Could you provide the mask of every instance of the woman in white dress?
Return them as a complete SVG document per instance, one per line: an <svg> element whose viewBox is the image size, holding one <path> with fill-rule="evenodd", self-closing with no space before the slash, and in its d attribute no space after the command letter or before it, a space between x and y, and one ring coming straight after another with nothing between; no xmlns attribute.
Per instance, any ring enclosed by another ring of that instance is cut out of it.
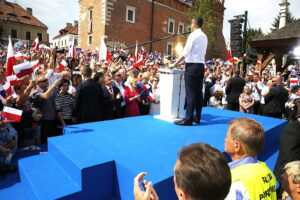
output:
<svg viewBox="0 0 300 200"><path fill-rule="evenodd" d="M154 98L154 101L150 103L150 113L148 114L159 114L160 112L160 90L158 85L159 81L159 78L158 77L154 77L152 84L152 90Z"/></svg>

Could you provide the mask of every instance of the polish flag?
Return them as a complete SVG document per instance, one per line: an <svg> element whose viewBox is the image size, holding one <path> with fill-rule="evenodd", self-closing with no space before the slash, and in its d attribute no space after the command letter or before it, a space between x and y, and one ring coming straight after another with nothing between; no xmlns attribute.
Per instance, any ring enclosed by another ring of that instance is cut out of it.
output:
<svg viewBox="0 0 300 200"><path fill-rule="evenodd" d="M216 59L215 61L216 63L220 63L222 61L220 59Z"/></svg>
<svg viewBox="0 0 300 200"><path fill-rule="evenodd" d="M152 102L154 102L155 99L154 98L153 94L150 92L149 91L148 99Z"/></svg>
<svg viewBox="0 0 300 200"><path fill-rule="evenodd" d="M123 49L120 49L119 52L120 55L125 55L126 53L127 52Z"/></svg>
<svg viewBox="0 0 300 200"><path fill-rule="evenodd" d="M63 71L67 66L68 65L66 61L64 60L63 59L59 65L59 69Z"/></svg>
<svg viewBox="0 0 300 200"><path fill-rule="evenodd" d="M298 82L298 78L290 78L290 84L297 84Z"/></svg>
<svg viewBox="0 0 300 200"><path fill-rule="evenodd" d="M27 75L31 75L33 71L32 64L28 62L24 63L18 65L15 65L13 68L15 75L16 73L17 78L19 78L23 77Z"/></svg>
<svg viewBox="0 0 300 200"><path fill-rule="evenodd" d="M28 59L27 54L23 54L23 60L27 61Z"/></svg>
<svg viewBox="0 0 300 200"><path fill-rule="evenodd" d="M143 85L142 88L143 90L147 90L151 88L149 84L145 85Z"/></svg>
<svg viewBox="0 0 300 200"><path fill-rule="evenodd" d="M230 50L228 50L227 53L227 61L231 61L232 59L232 55Z"/></svg>
<svg viewBox="0 0 300 200"><path fill-rule="evenodd" d="M150 62L149 65L150 67L154 67L155 65L155 63L154 62Z"/></svg>
<svg viewBox="0 0 300 200"><path fill-rule="evenodd" d="M103 38L101 38L100 50L99 57L99 58L109 62L113 61L112 60L112 58L106 46L105 42Z"/></svg>
<svg viewBox="0 0 300 200"><path fill-rule="evenodd" d="M39 51L39 39L37 36L32 44L34 46L33 50L35 51Z"/></svg>
<svg viewBox="0 0 300 200"><path fill-rule="evenodd" d="M234 63L238 63L238 61L239 61L237 57L233 57L233 61Z"/></svg>
<svg viewBox="0 0 300 200"><path fill-rule="evenodd" d="M12 86L16 85L18 81L17 80L17 76L16 75L12 75L7 77L6 76L6 81L10 83L10 86Z"/></svg>
<svg viewBox="0 0 300 200"><path fill-rule="evenodd" d="M75 58L75 48L73 43L69 49L68 53L68 57Z"/></svg>
<svg viewBox="0 0 300 200"><path fill-rule="evenodd" d="M40 62L39 64L39 60L38 60L31 62L31 64L34 71L38 66L39 68Z"/></svg>
<svg viewBox="0 0 300 200"><path fill-rule="evenodd" d="M16 122L20 122L22 114L22 110L20 110L13 108L4 106L1 117L7 118L8 120L12 120Z"/></svg>
<svg viewBox="0 0 300 200"><path fill-rule="evenodd" d="M144 60L149 58L147 55L147 54L143 46L141 48L141 53Z"/></svg>
<svg viewBox="0 0 300 200"><path fill-rule="evenodd" d="M15 59L18 61L20 61L24 59L23 54L20 52L19 52L15 55Z"/></svg>
<svg viewBox="0 0 300 200"><path fill-rule="evenodd" d="M138 60L138 43L136 40L136 45L134 57L134 62L135 64Z"/></svg>
<svg viewBox="0 0 300 200"><path fill-rule="evenodd" d="M136 63L135 61L134 67L138 67L143 65L143 57L140 57L138 61Z"/></svg>
<svg viewBox="0 0 300 200"><path fill-rule="evenodd" d="M16 61L14 53L12 44L10 35L9 37L9 41L7 53L7 60L6 67L7 65L6 72L6 76L11 76L9 75L13 74L13 66L16 65Z"/></svg>
<svg viewBox="0 0 300 200"><path fill-rule="evenodd" d="M263 63L259 60L258 59L256 64L258 65L258 66L262 64Z"/></svg>

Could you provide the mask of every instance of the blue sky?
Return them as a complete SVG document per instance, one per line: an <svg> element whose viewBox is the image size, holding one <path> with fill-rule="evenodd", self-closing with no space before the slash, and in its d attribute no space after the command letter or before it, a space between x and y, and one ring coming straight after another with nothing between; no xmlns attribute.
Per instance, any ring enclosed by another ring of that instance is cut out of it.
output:
<svg viewBox="0 0 300 200"><path fill-rule="evenodd" d="M232 18L235 15L243 14L246 9L249 13L249 22L251 28L257 28L261 27L264 32L269 32L272 23L274 19L279 13L279 4L282 0L225 0L225 7L226 7L224 19L224 26L223 31L225 39L229 39L230 30L230 26L228 20ZM65 26L67 22L74 22L78 17L79 13L78 4L78 0L12 0L8 0L10 1L19 3L23 7L29 7L33 8L33 14L45 24L47 25L49 29L48 32L51 38L58 34L58 31ZM289 0L290 4L290 9L292 13L295 17L300 18L300 0Z"/></svg>

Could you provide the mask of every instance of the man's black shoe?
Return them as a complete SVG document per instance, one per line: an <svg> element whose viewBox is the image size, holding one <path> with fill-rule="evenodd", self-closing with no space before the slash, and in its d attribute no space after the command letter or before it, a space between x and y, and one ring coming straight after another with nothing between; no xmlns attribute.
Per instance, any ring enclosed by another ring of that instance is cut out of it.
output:
<svg viewBox="0 0 300 200"><path fill-rule="evenodd" d="M183 120L175 122L176 125L187 126L192 126L192 122L190 120L184 119Z"/></svg>
<svg viewBox="0 0 300 200"><path fill-rule="evenodd" d="M193 121L194 122L197 124L200 124L200 118L196 116L194 116Z"/></svg>

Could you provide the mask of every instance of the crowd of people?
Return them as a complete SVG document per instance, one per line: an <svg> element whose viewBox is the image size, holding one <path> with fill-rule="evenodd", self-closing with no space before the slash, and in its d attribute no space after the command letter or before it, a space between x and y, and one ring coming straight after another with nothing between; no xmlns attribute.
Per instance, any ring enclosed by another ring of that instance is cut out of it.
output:
<svg viewBox="0 0 300 200"><path fill-rule="evenodd" d="M7 68L7 50L2 48L0 52L0 111L5 107L11 107L22 111L21 121L11 123L2 119L0 123L0 159L1 171L6 172L16 170L10 164L11 157L18 147L24 147L39 144L46 144L48 137L62 135L63 127L71 124L92 122L159 113L160 109L160 97L159 68L168 66L176 60L169 57L165 57L157 53L148 54L140 53L144 58L143 66L135 66L127 56L119 54L114 55L112 61L100 60L97 54L90 52L78 52L74 58L68 57L67 53L44 49L35 52L30 48L15 50L15 55L23 55L17 59L16 65L29 62L33 68L32 74L17 78L17 81L10 82ZM205 73L203 81L203 106L208 106L242 112L288 119L295 124L291 129L295 132L299 126L299 110L297 113L297 107L300 103L299 68L292 66L283 75L280 71L276 73L270 65L260 74L253 65L247 67L246 73L238 63L228 64L217 59L205 66ZM242 181L254 181L258 179L245 180L238 177L244 175L239 162L235 165L235 160L243 159L242 164L252 163L264 170L265 175L255 173L256 168L247 169L260 176L268 175L271 182L266 186L268 190L261 199L274 199L274 175L264 165L257 161L256 156L263 146L263 128L256 122L249 119L241 119L231 123L229 128L230 132L225 140L227 146L230 142L230 147L226 146L225 151L231 155L234 164L229 164L231 171L232 181L237 184L232 184L229 195L243 194L246 199L256 199L249 193L248 186ZM180 156L191 148L201 152L201 148L210 149L202 144L183 149L179 155L177 169L175 166L175 182L184 195L197 198L190 193L189 184L176 179L185 175L180 168L192 161ZM288 162L300 159L297 155L292 159L281 162L279 167L282 173L286 169L288 177L292 176L295 163L285 166ZM260 134L258 140L243 141L256 134ZM147 193L148 188L151 195L154 190L150 183L145 183ZM221 196L214 199L220 199L225 198L229 190L229 186L226 194L214 194ZM135 181L140 181L145 176L144 172L137 177ZM145 194L135 187L136 196ZM9 93L5 86L8 81L11 85ZM238 192L231 192L233 185ZM215 184L212 188L222 187ZM244 185L241 189L240 181ZM227 174L228 169L223 168ZM182 64L179 69L184 69Z"/></svg>

